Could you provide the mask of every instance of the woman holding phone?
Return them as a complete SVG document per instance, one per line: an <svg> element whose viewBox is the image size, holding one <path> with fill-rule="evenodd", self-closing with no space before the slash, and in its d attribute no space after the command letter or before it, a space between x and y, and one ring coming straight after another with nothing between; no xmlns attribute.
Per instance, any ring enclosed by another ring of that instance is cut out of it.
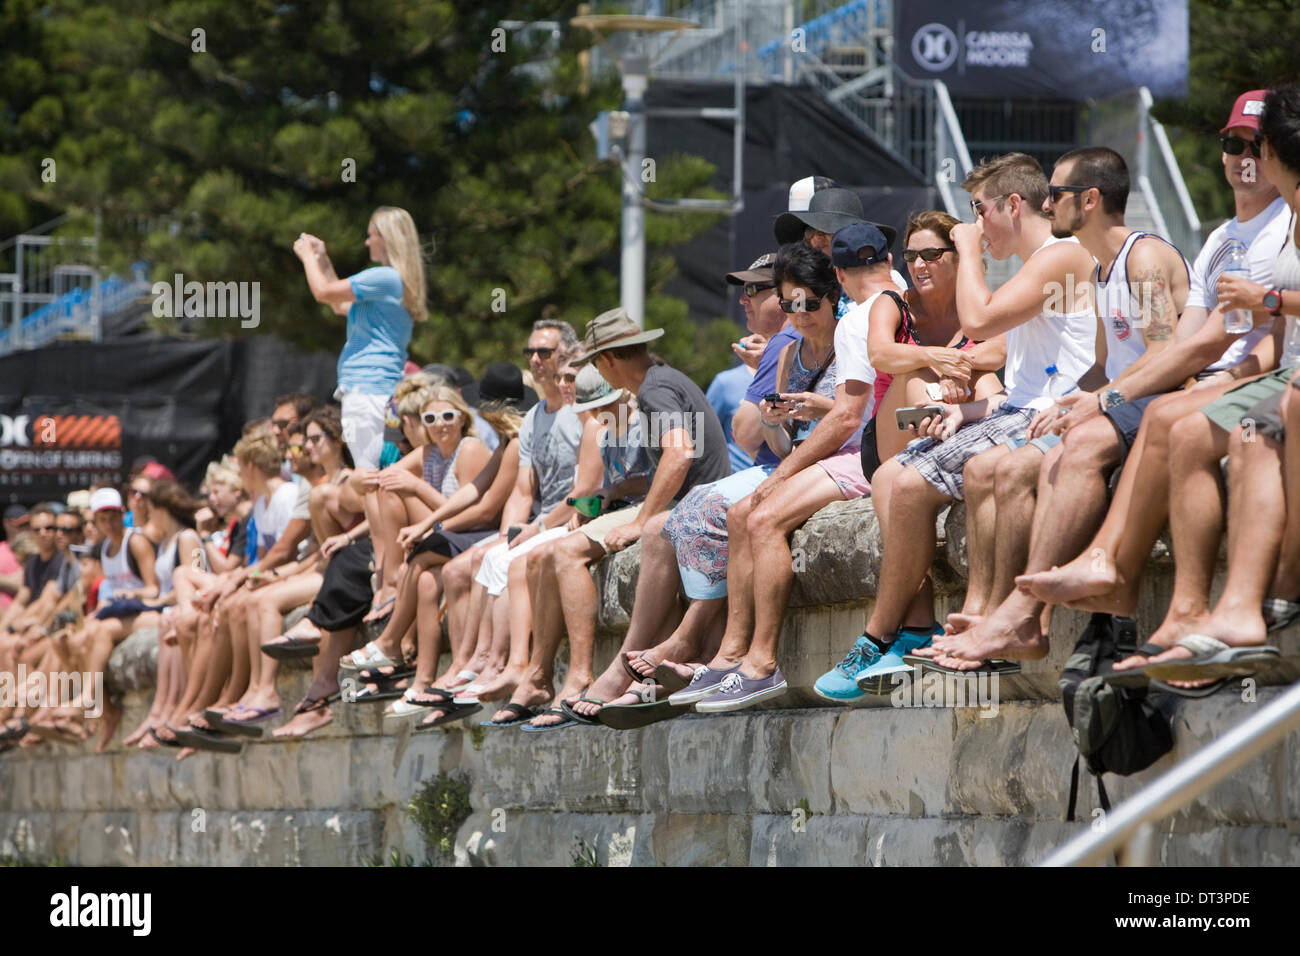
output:
<svg viewBox="0 0 1300 956"><path fill-rule="evenodd" d="M335 394L342 404L343 436L359 469L377 469L382 449L387 401L401 379L413 323L427 320L425 275L418 234L409 212L396 207L382 206L375 210L369 222L365 244L375 265L345 279L338 278L322 240L302 232L292 247L302 262L313 297L347 317L347 339L338 363L338 389Z"/></svg>

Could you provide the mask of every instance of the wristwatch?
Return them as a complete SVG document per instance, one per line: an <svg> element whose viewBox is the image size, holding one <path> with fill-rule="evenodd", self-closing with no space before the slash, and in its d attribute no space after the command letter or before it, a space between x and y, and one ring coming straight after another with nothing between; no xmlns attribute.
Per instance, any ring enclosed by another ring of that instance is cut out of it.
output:
<svg viewBox="0 0 1300 956"><path fill-rule="evenodd" d="M1263 304L1272 316L1277 317L1281 316L1282 299L1281 290L1275 288L1267 291L1263 297Z"/></svg>
<svg viewBox="0 0 1300 956"><path fill-rule="evenodd" d="M1102 411L1107 411L1125 402L1126 400L1121 392L1116 388L1112 386L1106 388L1102 394L1101 399L1101 407Z"/></svg>

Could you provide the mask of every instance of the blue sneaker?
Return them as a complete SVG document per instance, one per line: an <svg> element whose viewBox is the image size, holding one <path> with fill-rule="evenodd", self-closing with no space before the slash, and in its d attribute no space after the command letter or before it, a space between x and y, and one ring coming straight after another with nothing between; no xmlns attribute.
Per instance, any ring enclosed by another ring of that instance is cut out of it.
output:
<svg viewBox="0 0 1300 956"><path fill-rule="evenodd" d="M858 638L842 660L815 682L814 691L823 698L833 702L842 703L858 699L865 695L855 682L857 676L882 658L880 648L864 634Z"/></svg>
<svg viewBox="0 0 1300 956"><path fill-rule="evenodd" d="M925 631L907 629L898 631L894 641L874 664L856 676L856 686L865 694L880 695L889 695L898 684L894 675L912 672L912 665L903 661L903 656L930 644L936 636L943 634L943 627L937 623Z"/></svg>

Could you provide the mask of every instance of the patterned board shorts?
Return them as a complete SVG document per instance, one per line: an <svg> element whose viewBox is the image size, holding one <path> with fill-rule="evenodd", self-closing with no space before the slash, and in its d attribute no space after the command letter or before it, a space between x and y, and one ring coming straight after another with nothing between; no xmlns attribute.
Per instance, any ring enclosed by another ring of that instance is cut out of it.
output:
<svg viewBox="0 0 1300 956"><path fill-rule="evenodd" d="M977 455L1012 439L1022 437L1036 413L1032 408L1013 408L1004 404L992 414L979 421L963 426L952 437L942 441L928 438L915 441L894 458L902 465L913 467L934 487L943 494L955 500L964 500L963 471L966 463Z"/></svg>

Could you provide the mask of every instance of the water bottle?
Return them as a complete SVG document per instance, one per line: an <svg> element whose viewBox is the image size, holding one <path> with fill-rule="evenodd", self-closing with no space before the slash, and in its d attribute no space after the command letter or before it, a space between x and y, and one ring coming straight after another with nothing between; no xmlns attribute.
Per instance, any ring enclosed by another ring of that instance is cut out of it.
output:
<svg viewBox="0 0 1300 956"><path fill-rule="evenodd" d="M1056 365L1050 365L1045 370L1048 377L1048 392L1050 396L1057 405L1058 415L1067 414L1068 408L1060 404L1061 399L1072 392L1077 390L1077 384L1060 373Z"/></svg>
<svg viewBox="0 0 1300 956"><path fill-rule="evenodd" d="M1223 273L1237 275L1243 278L1249 279L1249 269L1247 261L1247 247L1239 240L1231 240L1227 246L1227 258ZM1225 331L1232 334L1240 334L1250 331L1253 326L1252 312L1246 310L1234 309L1225 311L1223 318Z"/></svg>
<svg viewBox="0 0 1300 956"><path fill-rule="evenodd" d="M589 518L595 518L600 514L604 503L604 496L594 496L570 497L566 498L566 504L572 506L581 514Z"/></svg>
<svg viewBox="0 0 1300 956"><path fill-rule="evenodd" d="M1286 368L1300 364L1300 320L1291 315L1285 316L1287 324L1286 336L1284 342L1284 353L1279 367Z"/></svg>

